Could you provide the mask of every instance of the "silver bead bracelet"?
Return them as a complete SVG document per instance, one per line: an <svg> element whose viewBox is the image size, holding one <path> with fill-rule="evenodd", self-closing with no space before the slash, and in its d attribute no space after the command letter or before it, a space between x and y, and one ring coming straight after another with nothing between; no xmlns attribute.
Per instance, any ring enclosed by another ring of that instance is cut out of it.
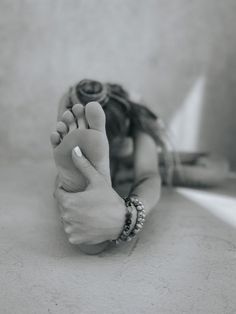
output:
<svg viewBox="0 0 236 314"><path fill-rule="evenodd" d="M118 239L114 240L117 245L123 242L131 241L142 229L144 224L146 215L143 203L137 198L132 196L133 197L128 197L124 198L125 203L127 211L126 215L125 222L123 229ZM133 214L133 210L136 210L137 214L137 217L134 225L132 229L131 230Z"/></svg>

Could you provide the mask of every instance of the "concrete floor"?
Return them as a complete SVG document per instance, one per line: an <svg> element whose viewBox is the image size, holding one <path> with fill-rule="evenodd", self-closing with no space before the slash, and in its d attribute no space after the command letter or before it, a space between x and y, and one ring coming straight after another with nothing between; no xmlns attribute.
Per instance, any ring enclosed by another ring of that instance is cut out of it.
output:
<svg viewBox="0 0 236 314"><path fill-rule="evenodd" d="M236 214L235 183L231 180L224 188L202 193L185 189L170 191L164 190L162 198L157 210L150 216L142 233L136 241L119 248L113 248L97 256L87 256L68 243L61 227L52 196L52 189L54 177L54 167L52 162L37 162L22 161L17 164L3 164L0 169L1 186L0 191L1 204L0 209L0 313L8 314L75 313L83 314L142 313L182 313L227 314L236 312L236 228L232 216L227 220L218 214L229 211ZM214 204L218 206L214 213Z"/></svg>

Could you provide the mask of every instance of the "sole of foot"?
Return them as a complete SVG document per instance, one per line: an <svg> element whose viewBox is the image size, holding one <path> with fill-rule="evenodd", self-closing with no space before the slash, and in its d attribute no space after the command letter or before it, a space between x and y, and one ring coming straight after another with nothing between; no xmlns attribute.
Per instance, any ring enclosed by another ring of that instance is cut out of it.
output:
<svg viewBox="0 0 236 314"><path fill-rule="evenodd" d="M101 173L108 182L110 182L109 151L109 146L106 134L105 125L105 114L100 104L96 102L90 102L85 107L80 104L77 104L63 113L60 121L57 122L56 131L51 134L51 141L55 163L57 167L59 176L59 180L65 190L69 192L76 192L83 191L87 185L87 181L75 166L72 160L72 149L78 145L85 156L89 160L99 173ZM105 242L97 245L81 245L81 250L88 254L97 254L105 249L109 242Z"/></svg>
<svg viewBox="0 0 236 314"><path fill-rule="evenodd" d="M73 106L71 110L67 110L63 113L61 121L57 122L56 131L51 134L51 143L53 147L53 153L55 162L59 173L60 181L65 189L70 192L75 192L84 190L87 183L83 176L78 171L74 165L72 159L71 154L74 147L79 146L85 156L102 175L110 182L109 151L109 146L105 129L105 115L101 105L95 102L90 102L85 107L79 104Z"/></svg>

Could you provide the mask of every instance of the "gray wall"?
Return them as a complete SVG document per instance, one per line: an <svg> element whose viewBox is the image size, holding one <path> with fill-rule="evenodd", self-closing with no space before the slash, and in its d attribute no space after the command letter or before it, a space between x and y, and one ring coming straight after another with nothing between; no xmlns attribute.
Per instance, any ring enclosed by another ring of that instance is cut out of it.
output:
<svg viewBox="0 0 236 314"><path fill-rule="evenodd" d="M48 137L55 124L56 106L63 91L71 84L84 77L119 82L142 95L148 104L165 119L172 132L177 148L184 149L207 149L226 155L236 168L236 148L234 144L235 124L236 41L235 37L236 23L236 0L200 0L196 1L174 0L148 0L144 1L130 0L102 0L98 1L68 0L16 1L0 0L0 36L1 42L0 63L0 76L1 112L0 119L0 156L4 158L9 155L13 158L48 158L51 154Z"/></svg>

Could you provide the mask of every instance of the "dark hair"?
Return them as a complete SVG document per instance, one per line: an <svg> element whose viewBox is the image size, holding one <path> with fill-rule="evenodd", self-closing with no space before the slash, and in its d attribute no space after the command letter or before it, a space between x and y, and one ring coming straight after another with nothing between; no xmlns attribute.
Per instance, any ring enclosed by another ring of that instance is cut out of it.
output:
<svg viewBox="0 0 236 314"><path fill-rule="evenodd" d="M133 137L136 131L140 131L150 135L154 140L158 146L162 148L166 166L166 169L170 169L172 161L168 159L168 146L166 133L161 119L143 104L137 103L131 100L129 94L121 85L108 83L104 84L100 82L92 80L84 79L77 84L70 88L69 95L70 102L73 104L80 102L84 105L91 101L98 101L103 108L106 116L106 131L110 145L113 139L118 137L122 139L127 136Z"/></svg>
<svg viewBox="0 0 236 314"><path fill-rule="evenodd" d="M73 104L79 102L85 105L91 101L98 101L103 108L106 116L106 130L109 141L116 137L124 137L128 135L133 136L136 130L149 134L155 141L158 145L163 145L163 140L161 134L160 120L152 111L142 104L135 103L130 99L129 94L121 85L108 83L104 84L97 81L85 79L81 81L70 89L70 99Z"/></svg>

